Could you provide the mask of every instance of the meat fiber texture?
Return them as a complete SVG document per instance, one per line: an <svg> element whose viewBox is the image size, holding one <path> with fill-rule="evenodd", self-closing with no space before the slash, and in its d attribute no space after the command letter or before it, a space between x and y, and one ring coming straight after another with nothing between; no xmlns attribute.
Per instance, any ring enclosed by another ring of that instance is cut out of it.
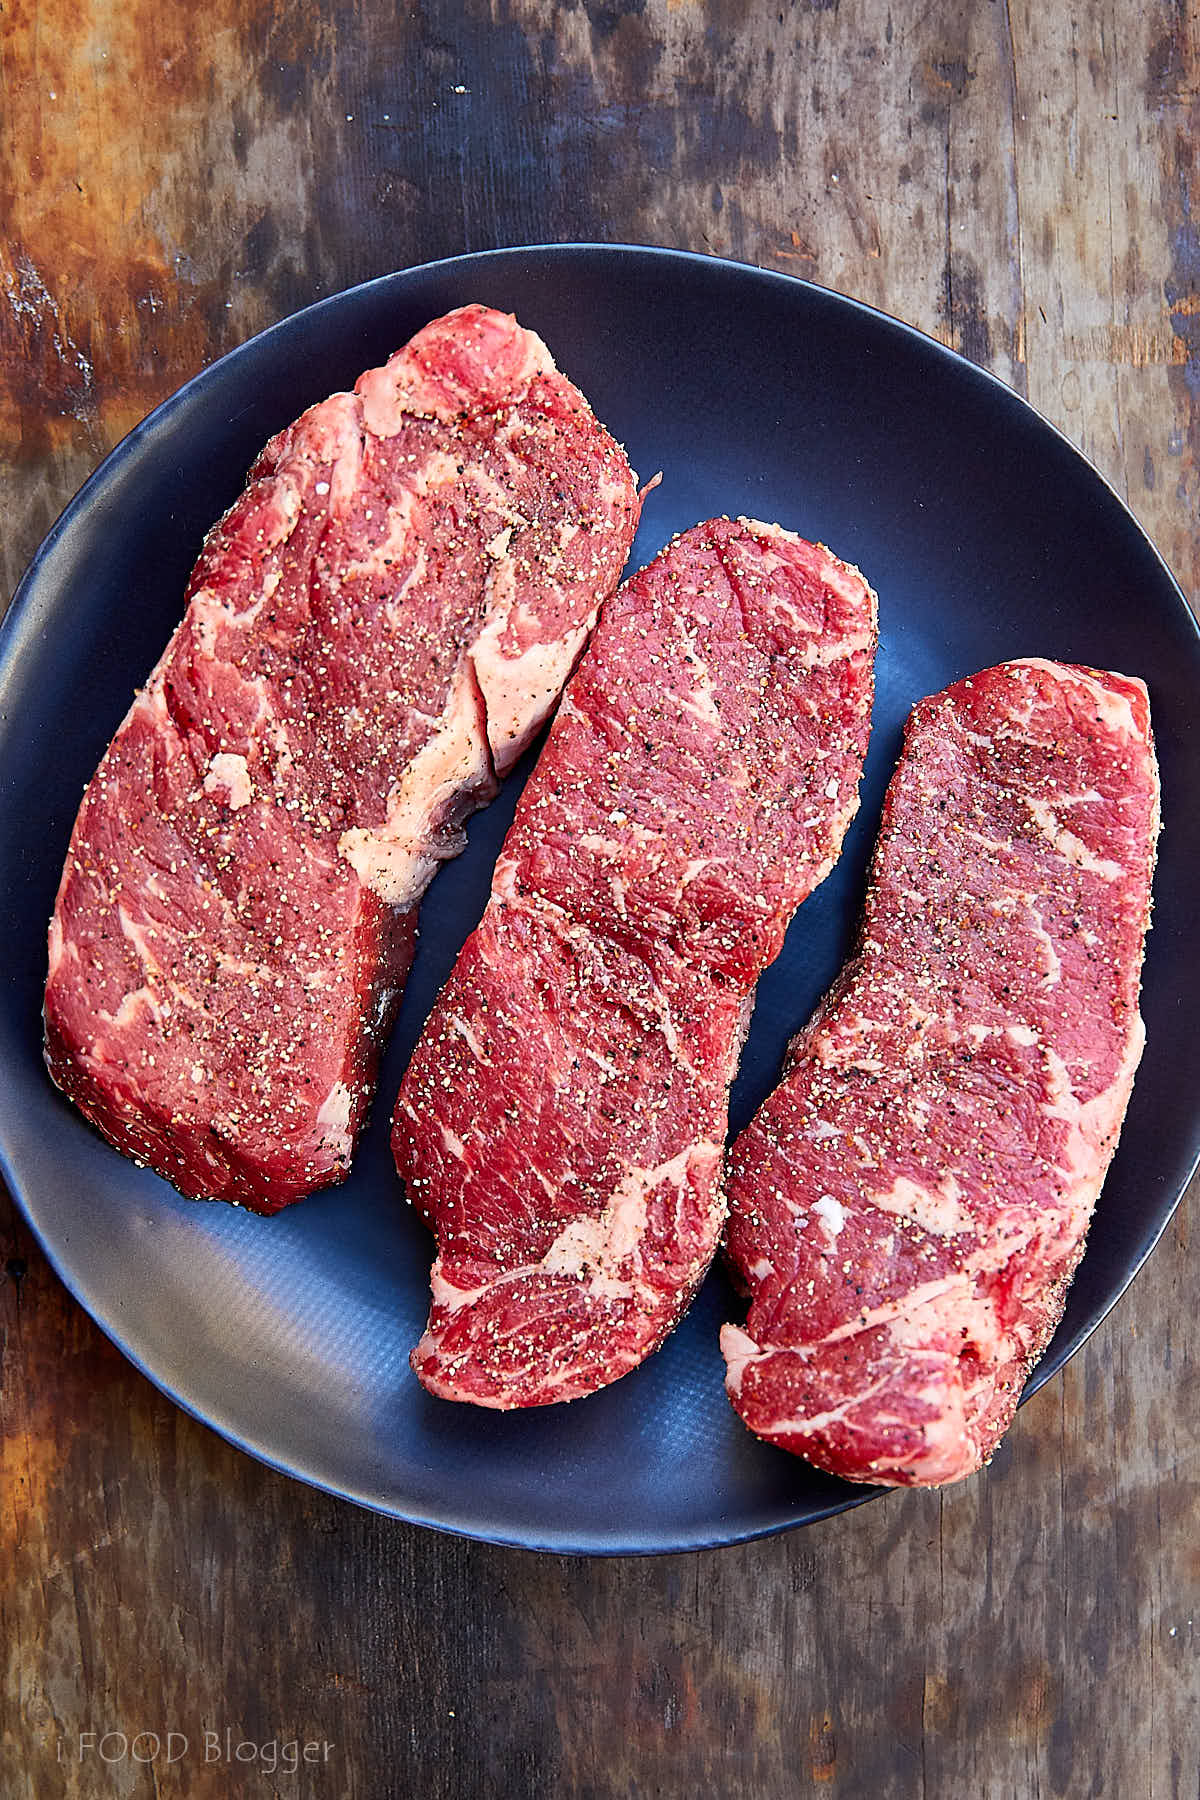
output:
<svg viewBox="0 0 1200 1800"><path fill-rule="evenodd" d="M857 953L789 1053L789 1072L731 1151L729 1255L754 1296L746 1326L723 1328L729 1396L752 1431L838 1475L878 1484L935 1486L970 1475L990 1457L1012 1418L1027 1374L1055 1330L1120 1129L1144 1040L1137 999L1159 818L1158 784L1145 686L1119 675L1032 659L995 667L917 705L885 806Z"/></svg>
<svg viewBox="0 0 1200 1800"><path fill-rule="evenodd" d="M773 525L717 519L683 534L612 599L570 685L498 861L489 904L434 1008L400 1091L392 1137L400 1175L438 1233L429 1326L411 1360L424 1386L443 1397L502 1409L570 1400L621 1377L654 1351L681 1315L709 1265L721 1232L728 1096L761 969L777 954L793 910L831 868L854 810L869 727L876 625L875 597L856 570Z"/></svg>
<svg viewBox="0 0 1200 1800"><path fill-rule="evenodd" d="M265 447L242 495L208 537L188 586L186 615L88 787L74 828L50 933L45 1011L47 1060L52 1076L113 1144L195 1197L221 1197L268 1213L345 1176L373 1086L378 1049L412 958L417 901L439 863L462 847L461 820L486 800L550 711L603 601L617 584L638 518L635 481L626 459L536 337L507 316L473 305L431 323L385 365L306 413Z"/></svg>

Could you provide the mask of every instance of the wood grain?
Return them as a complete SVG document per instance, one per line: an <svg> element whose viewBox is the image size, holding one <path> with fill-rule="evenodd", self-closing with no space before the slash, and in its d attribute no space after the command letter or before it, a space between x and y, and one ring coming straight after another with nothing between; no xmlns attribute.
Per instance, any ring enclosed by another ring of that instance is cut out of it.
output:
<svg viewBox="0 0 1200 1800"><path fill-rule="evenodd" d="M1127 8L1114 0L898 1L522 0L347 8L322 0L215 0L200 13L176 0L4 0L0 33L0 444L5 445L0 583L6 593L71 491L138 417L209 359L305 301L407 262L504 243L590 237L676 244L787 269L897 313L995 370L1059 425L1125 496L1191 595L1200 579L1200 230L1191 208L1200 112L1200 18L1188 0ZM1135 1288L1067 1370L1027 1407L989 1472L943 1495L896 1494L810 1530L724 1552L608 1564L519 1554L437 1537L359 1512L260 1468L161 1399L67 1297L11 1208L0 1223L0 1657L0 1792L10 1795L483 1795L962 1796L1189 1796L1198 1790L1199 1393L1186 1203ZM203 1731L333 1741L328 1761L290 1775L204 1764ZM74 1760L80 1731L185 1731L196 1748L170 1767Z"/></svg>

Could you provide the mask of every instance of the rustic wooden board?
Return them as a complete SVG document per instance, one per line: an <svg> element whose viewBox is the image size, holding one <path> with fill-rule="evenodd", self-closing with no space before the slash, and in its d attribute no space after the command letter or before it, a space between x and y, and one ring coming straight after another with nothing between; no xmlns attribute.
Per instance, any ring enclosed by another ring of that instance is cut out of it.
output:
<svg viewBox="0 0 1200 1800"><path fill-rule="evenodd" d="M438 255L514 242L582 238L660 242L746 258L830 285L912 320L1013 383L1088 453L1142 519L1190 595L1200 587L1200 237L1190 209L1200 108L1200 15L1184 0L1149 4L828 0L496 0L402 6L216 0L200 13L176 0L5 0L0 11L0 446L4 446L0 590L6 593L71 491L130 425L206 361L297 305L368 276ZM1178 1796L1195 1793L1200 1759L1196 1650L1200 1413L1186 1202L1154 1259L1105 1328L1024 1412L990 1471L946 1495L893 1495L823 1526L732 1551L603 1564L506 1552L436 1537L358 1512L261 1469L158 1397L68 1299L9 1207L0 1216L0 1657L0 1791L7 1794L579 1795L870 1796ZM333 1743L326 1760L292 1775L204 1762L204 1731ZM168 1767L79 1755L79 1732L185 1732L190 1750Z"/></svg>

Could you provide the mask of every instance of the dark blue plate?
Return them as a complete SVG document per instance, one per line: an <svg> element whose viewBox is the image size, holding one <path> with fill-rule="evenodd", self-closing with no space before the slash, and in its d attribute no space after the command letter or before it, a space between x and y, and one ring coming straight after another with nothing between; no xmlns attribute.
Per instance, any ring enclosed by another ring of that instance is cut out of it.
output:
<svg viewBox="0 0 1200 1800"><path fill-rule="evenodd" d="M459 258L379 280L316 305L242 346L190 382L120 445L71 504L38 553L5 624L0 662L0 1158L34 1231L71 1291L130 1358L180 1404L265 1461L364 1504L416 1521L499 1541L579 1552L648 1552L730 1542L821 1517L866 1496L747 1436L724 1398L717 1328L738 1306L717 1272L663 1352L612 1389L567 1407L505 1417L430 1399L411 1376L406 1357L425 1323L430 1239L402 1200L386 1148L389 1108L426 1011L481 909L521 777L473 824L468 851L438 877L423 906L420 952L381 1081L381 1097L349 1183L270 1220L186 1200L106 1146L49 1084L40 1061L44 935L80 790L179 617L183 587L205 530L233 499L261 443L303 408L382 360L427 319L470 299L511 310L540 333L646 476L665 471L646 507L633 562L644 563L673 532L714 513L751 514L823 540L866 572L882 599L878 692L862 810L837 871L799 914L780 959L764 980L732 1108L735 1128L776 1081L783 1046L835 973L850 942L882 795L910 704L961 675L1017 654L1036 654L1116 668L1148 679L1161 760L1166 818L1144 995L1149 1042L1121 1143L1062 1325L1032 1385L1056 1371L1112 1306L1163 1230L1196 1160L1200 993L1195 896L1200 890L1200 642L1185 600L1136 523L1086 460L1003 385L911 329L829 292L745 266L652 249L558 246Z"/></svg>

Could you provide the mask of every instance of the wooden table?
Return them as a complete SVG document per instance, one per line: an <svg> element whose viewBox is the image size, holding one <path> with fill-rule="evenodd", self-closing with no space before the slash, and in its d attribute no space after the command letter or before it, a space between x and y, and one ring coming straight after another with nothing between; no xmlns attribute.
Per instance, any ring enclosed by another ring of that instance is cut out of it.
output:
<svg viewBox="0 0 1200 1800"><path fill-rule="evenodd" d="M1200 225L1191 210L1200 122L1200 15L1188 0L975 0L807 0L429 0L423 5L157 0L15 0L0 18L0 444L5 448L0 584L6 593L75 486L133 423L205 362L306 301L386 270L464 249L554 239L628 239L736 256L827 284L899 315L995 370L1061 427L1126 497L1190 594L1200 578ZM59 1286L14 1210L1 1212L0 1794L22 1795L709 1796L1173 1797L1196 1794L1200 1753L1196 1652L1200 1572L1200 1330L1187 1263L1188 1202L1135 1288L1072 1364L1025 1409L989 1472L944 1494L896 1494L821 1526L727 1551L607 1564L497 1550L372 1517L267 1471L174 1408L126 1363ZM296 1771L204 1761L204 1731L237 1741L330 1744ZM110 1738L107 1763L80 1733L159 1732L160 1761L138 1766ZM191 1744L168 1765L167 1731Z"/></svg>

